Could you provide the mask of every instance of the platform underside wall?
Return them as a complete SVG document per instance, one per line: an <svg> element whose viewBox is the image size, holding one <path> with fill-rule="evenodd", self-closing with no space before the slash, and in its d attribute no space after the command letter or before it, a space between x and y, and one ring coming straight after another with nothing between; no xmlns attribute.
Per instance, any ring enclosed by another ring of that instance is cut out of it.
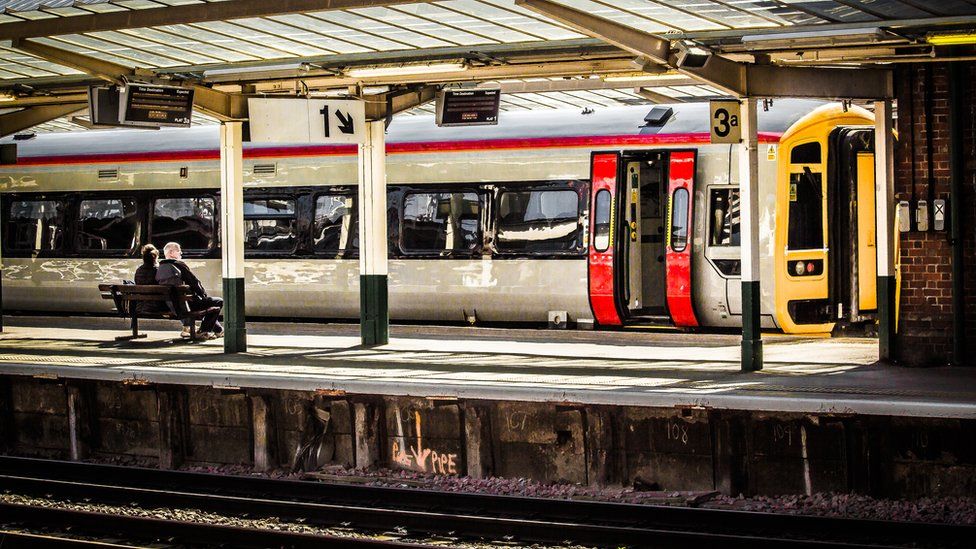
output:
<svg viewBox="0 0 976 549"><path fill-rule="evenodd" d="M101 459L160 467L238 465L259 470L277 468L315 470L332 465L348 468L386 468L475 477L500 476L601 486L639 486L645 489L711 491L751 495L853 492L885 497L960 496L976 493L976 420L780 413L689 408L660 408L357 395L324 391L261 390L4 376L0 378L0 449L10 454L75 459Z"/></svg>

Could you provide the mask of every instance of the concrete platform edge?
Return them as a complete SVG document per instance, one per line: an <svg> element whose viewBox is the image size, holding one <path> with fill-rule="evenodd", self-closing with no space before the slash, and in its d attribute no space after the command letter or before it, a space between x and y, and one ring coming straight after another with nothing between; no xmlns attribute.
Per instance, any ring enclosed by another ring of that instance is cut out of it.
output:
<svg viewBox="0 0 976 549"><path fill-rule="evenodd" d="M915 399L866 396L861 398L837 397L826 394L822 397L744 394L724 395L695 395L654 392L649 393L557 390L507 386L498 387L454 385L440 382L434 391L429 385L412 386L402 383L355 381L336 382L310 376L290 375L286 377L250 372L246 374L221 376L125 367L115 369L7 363L0 369L0 374L34 377L56 377L66 379L117 381L135 380L146 383L197 386L310 391L340 391L353 395L401 396L427 398L433 397L520 402L538 402L664 408L694 408L724 410L759 411L843 415L864 415L898 417L976 419L976 402L934 402Z"/></svg>

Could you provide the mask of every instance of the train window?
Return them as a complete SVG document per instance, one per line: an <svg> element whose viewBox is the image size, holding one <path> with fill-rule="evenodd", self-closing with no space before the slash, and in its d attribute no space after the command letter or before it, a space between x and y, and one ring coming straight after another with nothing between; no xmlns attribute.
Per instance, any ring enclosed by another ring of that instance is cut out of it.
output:
<svg viewBox="0 0 976 549"><path fill-rule="evenodd" d="M611 193L606 189L602 189L597 192L595 199L594 216L594 248L599 252L604 252L609 248L610 242L610 236L612 232L611 221Z"/></svg>
<svg viewBox="0 0 976 549"><path fill-rule="evenodd" d="M34 201L13 201L10 207L5 235L7 248L13 250L26 250L33 251L54 250L60 248L63 229L62 222L63 204L57 201Z"/></svg>
<svg viewBox="0 0 976 549"><path fill-rule="evenodd" d="M150 241L160 249L168 242L172 241L180 243L183 250L204 250L212 248L215 244L214 223L215 201L210 197L181 197L157 199L153 203Z"/></svg>
<svg viewBox="0 0 976 549"><path fill-rule="evenodd" d="M79 211L79 223L77 235L78 249L83 250L131 250L138 244L136 202L134 198L109 198L111 199L85 200L80 202Z"/></svg>
<svg viewBox="0 0 976 549"><path fill-rule="evenodd" d="M820 164L822 155L821 152L821 146L819 142L811 142L795 146L791 151L790 160L792 164Z"/></svg>
<svg viewBox="0 0 976 549"><path fill-rule="evenodd" d="M315 252L336 255L342 252L350 252L359 248L357 202L355 195L321 195L316 198L313 231L313 247Z"/></svg>
<svg viewBox="0 0 976 549"><path fill-rule="evenodd" d="M453 252L474 253L480 250L482 241L481 216L482 197L477 192L413 192L405 195L402 210L400 240L402 251L409 253L438 253L445 254Z"/></svg>
<svg viewBox="0 0 976 549"><path fill-rule="evenodd" d="M261 252L272 251L293 251L297 243L295 209L295 199L268 198L245 200L244 205L244 218L245 250Z"/></svg>
<svg viewBox="0 0 976 549"><path fill-rule="evenodd" d="M505 191L499 195L495 244L498 252L531 253L552 253L577 251L581 248L582 232L580 221L580 198L575 190L565 189L547 190Z"/></svg>
<svg viewBox="0 0 976 549"><path fill-rule="evenodd" d="M681 252L685 250L688 240L689 191L683 187L675 190L672 196L669 245L674 252Z"/></svg>
<svg viewBox="0 0 976 549"><path fill-rule="evenodd" d="M805 169L803 173L792 173L790 177L787 248L793 250L821 249L823 245L823 219L822 176L818 173L812 173L809 169Z"/></svg>
<svg viewBox="0 0 976 549"><path fill-rule="evenodd" d="M740 246L740 216L739 191L735 189L712 189L710 193L710 208L711 216L710 220L711 228L709 239L710 246Z"/></svg>

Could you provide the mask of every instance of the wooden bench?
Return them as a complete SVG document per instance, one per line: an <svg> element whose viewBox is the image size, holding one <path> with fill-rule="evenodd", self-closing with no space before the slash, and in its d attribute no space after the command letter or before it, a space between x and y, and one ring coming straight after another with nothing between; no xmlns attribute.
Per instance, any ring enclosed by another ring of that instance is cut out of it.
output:
<svg viewBox="0 0 976 549"><path fill-rule="evenodd" d="M183 321L190 320L191 341L196 339L196 330L195 321L210 313L220 309L216 307L195 311L191 310L189 304L193 297L189 286L140 285L126 284L99 284L102 299L112 299L120 316L131 318L132 335L115 337L116 341L121 341L144 338L147 334L140 334L138 328L138 318L163 318ZM139 311L138 303L151 303L165 305L167 310L152 312Z"/></svg>

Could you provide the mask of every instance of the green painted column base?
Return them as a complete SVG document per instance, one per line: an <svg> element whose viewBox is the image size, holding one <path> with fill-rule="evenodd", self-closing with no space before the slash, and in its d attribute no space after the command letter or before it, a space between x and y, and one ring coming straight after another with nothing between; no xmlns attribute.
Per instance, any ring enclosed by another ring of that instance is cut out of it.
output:
<svg viewBox="0 0 976 549"><path fill-rule="evenodd" d="M388 279L387 275L360 275L361 312L361 339L364 346L384 345L388 343L389 339Z"/></svg>
<svg viewBox="0 0 976 549"><path fill-rule="evenodd" d="M896 281L894 276L878 276L877 280L879 329L878 327L879 343L879 361L890 361L894 358L895 330L895 317Z"/></svg>
<svg viewBox="0 0 976 549"><path fill-rule="evenodd" d="M223 278L224 318L224 352L229 353L247 352L246 336L245 307L245 284L243 278Z"/></svg>
<svg viewBox="0 0 976 549"><path fill-rule="evenodd" d="M742 331L741 354L741 371L745 372L760 371L763 367L763 350L760 325L761 303L760 285L759 281L742 281Z"/></svg>

